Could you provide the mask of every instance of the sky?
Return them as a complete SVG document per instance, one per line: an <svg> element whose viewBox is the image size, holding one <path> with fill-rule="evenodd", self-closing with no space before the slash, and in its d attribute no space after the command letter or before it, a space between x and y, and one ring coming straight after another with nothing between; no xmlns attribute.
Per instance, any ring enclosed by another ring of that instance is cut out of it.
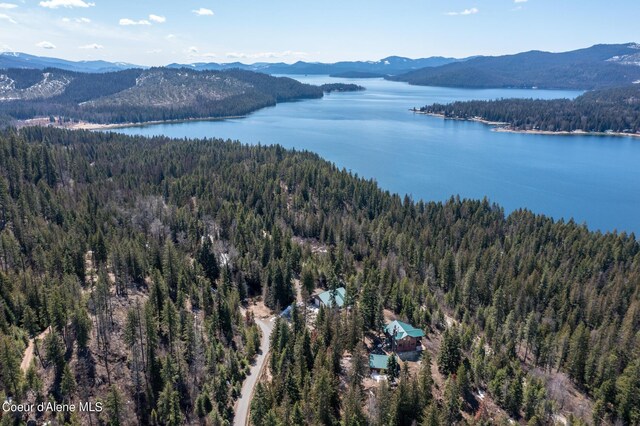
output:
<svg viewBox="0 0 640 426"><path fill-rule="evenodd" d="M500 55L535 49L558 52L604 43L640 42L640 0L406 0L402 1L362 0L215 0L0 0L0 51L14 51L73 60L91 60L98 59L146 65L164 65L169 63L220 62L294 62L299 60L325 62L348 60L376 60L393 55L415 58L433 56L464 57L474 55Z"/></svg>

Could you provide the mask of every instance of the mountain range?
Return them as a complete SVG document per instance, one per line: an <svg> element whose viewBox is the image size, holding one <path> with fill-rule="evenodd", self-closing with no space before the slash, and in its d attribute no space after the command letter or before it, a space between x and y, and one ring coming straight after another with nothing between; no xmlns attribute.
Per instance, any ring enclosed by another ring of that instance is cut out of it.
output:
<svg viewBox="0 0 640 426"><path fill-rule="evenodd" d="M332 63L307 62L301 61L291 64L262 62L251 64L245 64L240 62L224 63L217 63L213 62L185 64L173 63L166 66L168 68L187 68L199 71L238 69L274 74L287 74L296 75L311 74L318 75L350 73L364 73L368 76L376 77L401 74L427 67L435 67L463 60L461 59L438 57L415 59L396 56L391 56L377 61L348 61ZM70 71L93 73L101 73L134 68L145 69L149 67L121 62L93 61L71 61L55 58L36 56L18 52L5 52L0 54L0 69L19 68L39 69L54 68Z"/></svg>
<svg viewBox="0 0 640 426"><path fill-rule="evenodd" d="M451 63L431 68L424 68L400 75L386 77L391 80L407 82L416 85L481 88L513 87L522 88L570 89L587 90L624 85L640 82L640 44L634 43L624 44L602 44L583 49L559 53L532 51L509 55L490 57L476 57L463 62Z"/></svg>
<svg viewBox="0 0 640 426"><path fill-rule="evenodd" d="M17 52L2 52L0 55L0 69L18 68L25 69L38 69L55 68L70 71L90 73L102 73L122 70L134 68L149 68L147 67L121 62L110 62L101 60L89 61L72 61L56 58L38 56Z"/></svg>
<svg viewBox="0 0 640 426"><path fill-rule="evenodd" d="M257 63L248 65L238 62L223 64L218 63L172 64L168 65L169 68L181 68L185 67L198 70L216 70L232 68L238 68L271 74L310 75L322 75L343 76L356 75L368 77L377 77L402 74L427 67L436 67L465 60L452 58L438 57L433 57L417 59L395 56L390 56L376 61L347 61L332 63L324 63L299 61L293 64L279 63Z"/></svg>
<svg viewBox="0 0 640 426"><path fill-rule="evenodd" d="M377 61L348 61L332 63L321 63L300 61L292 64L280 63L264 63L244 64L239 62L227 63L217 63L169 64L164 68L175 69L188 69L194 71L221 71L235 69L278 75L329 75L337 77L380 77L416 85L481 88L532 88L589 90L630 84L640 81L640 43L621 44L602 44L582 49L558 53L539 51L529 51L511 55L493 56L478 56L460 59L441 57L414 59L396 56L390 56ZM78 72L101 73L136 68L143 69L148 68L128 63L97 61L84 61L76 62L59 59L34 56L21 53L1 53L0 58L0 69L11 68L59 69Z"/></svg>

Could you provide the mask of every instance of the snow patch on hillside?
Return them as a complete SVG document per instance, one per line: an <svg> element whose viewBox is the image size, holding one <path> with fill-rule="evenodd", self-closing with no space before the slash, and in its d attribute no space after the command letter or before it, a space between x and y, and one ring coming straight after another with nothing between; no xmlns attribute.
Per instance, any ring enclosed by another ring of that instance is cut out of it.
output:
<svg viewBox="0 0 640 426"><path fill-rule="evenodd" d="M0 75L0 101L22 100L41 99L53 97L62 94L71 80L68 76L58 76L48 72L42 74L43 79L28 88L20 89L16 89L16 82L7 75Z"/></svg>
<svg viewBox="0 0 640 426"><path fill-rule="evenodd" d="M640 66L640 53L632 53L634 54L620 55L616 55L606 61L609 62L613 62L618 63L624 65L629 65Z"/></svg>

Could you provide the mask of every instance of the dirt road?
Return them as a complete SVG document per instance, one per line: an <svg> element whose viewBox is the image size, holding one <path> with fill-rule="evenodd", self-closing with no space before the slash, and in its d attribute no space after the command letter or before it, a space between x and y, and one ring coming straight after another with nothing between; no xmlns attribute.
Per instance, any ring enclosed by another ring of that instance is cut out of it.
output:
<svg viewBox="0 0 640 426"><path fill-rule="evenodd" d="M44 331L34 338L29 339L29 342L24 354L20 367L23 372L26 372L30 365L35 355L35 345L34 340L38 339L41 343L49 332L50 328L48 326Z"/></svg>
<svg viewBox="0 0 640 426"><path fill-rule="evenodd" d="M251 367L250 372L243 384L241 391L241 395L236 404L234 422L234 426L244 426L248 424L248 415L253 392L261 373L268 355L270 337L274 327L275 317L265 319L256 318L256 322L262 332L260 347L260 353L257 355L255 364Z"/></svg>

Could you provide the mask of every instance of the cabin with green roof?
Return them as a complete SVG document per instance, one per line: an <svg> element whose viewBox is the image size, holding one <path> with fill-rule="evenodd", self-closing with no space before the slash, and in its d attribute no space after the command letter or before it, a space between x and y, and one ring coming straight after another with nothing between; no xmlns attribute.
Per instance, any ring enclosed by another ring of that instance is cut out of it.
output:
<svg viewBox="0 0 640 426"><path fill-rule="evenodd" d="M421 338L425 336L423 330L415 328L411 325L395 319L384 327L384 332L392 348L396 352L401 352L418 351L422 350Z"/></svg>
<svg viewBox="0 0 640 426"><path fill-rule="evenodd" d="M369 367L372 373L377 373L379 374L384 372L387 368L389 357L388 355L380 354L375 354L371 353L373 354L369 354Z"/></svg>
<svg viewBox="0 0 640 426"><path fill-rule="evenodd" d="M344 306L345 302L346 291L344 287L339 287L334 291L328 290L323 292L319 294L314 297L314 302L317 307L323 306L326 307L333 307L335 302L336 308L341 308Z"/></svg>

